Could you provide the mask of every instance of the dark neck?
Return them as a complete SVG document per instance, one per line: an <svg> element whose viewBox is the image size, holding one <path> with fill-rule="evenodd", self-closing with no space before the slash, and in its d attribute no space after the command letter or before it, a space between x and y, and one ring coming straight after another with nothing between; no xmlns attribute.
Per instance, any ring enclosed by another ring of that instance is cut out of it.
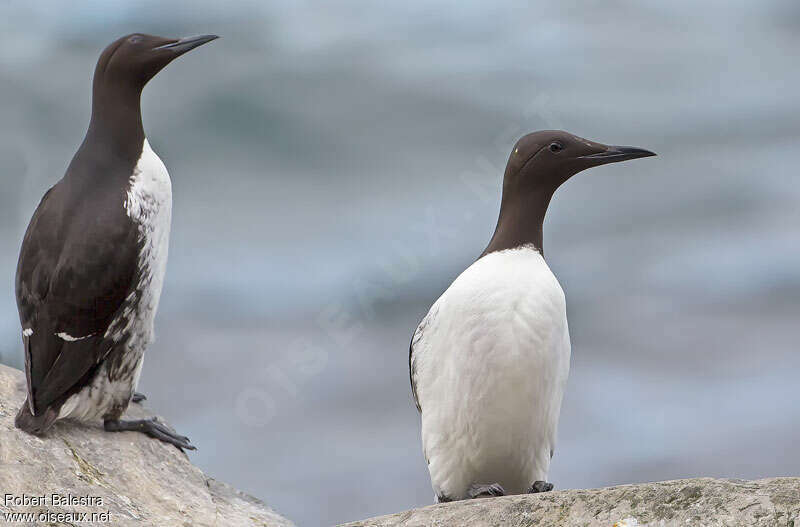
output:
<svg viewBox="0 0 800 527"><path fill-rule="evenodd" d="M516 248L527 245L531 245L543 255L543 223L548 206L553 194L552 190L533 190L525 195L515 195L509 198L509 192L504 190L498 221L493 237L481 255L481 257L493 252Z"/></svg>
<svg viewBox="0 0 800 527"><path fill-rule="evenodd" d="M142 122L140 103L141 89L127 85L110 85L99 82L96 79L93 91L92 110L90 125L82 146L91 145L93 150L96 154L110 159L137 160L140 156L143 142L145 137Z"/></svg>

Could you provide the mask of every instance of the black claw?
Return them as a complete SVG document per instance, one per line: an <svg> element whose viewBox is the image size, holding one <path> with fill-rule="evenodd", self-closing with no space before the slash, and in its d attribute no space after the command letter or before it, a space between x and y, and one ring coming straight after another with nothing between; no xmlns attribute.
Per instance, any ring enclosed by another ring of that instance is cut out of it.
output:
<svg viewBox="0 0 800 527"><path fill-rule="evenodd" d="M492 484L475 484L470 487L468 491L468 495L470 499L503 496L505 495L505 491L501 485L497 483Z"/></svg>
<svg viewBox="0 0 800 527"><path fill-rule="evenodd" d="M139 403L147 399L147 397L143 394L139 392L134 392L132 398L131 397L131 402L135 403Z"/></svg>
<svg viewBox="0 0 800 527"><path fill-rule="evenodd" d="M152 418L150 421L153 427L163 433L169 435L186 443L191 442L187 436L180 435L171 430L168 426L160 422L156 418Z"/></svg>
<svg viewBox="0 0 800 527"><path fill-rule="evenodd" d="M137 431L159 440L173 445L181 449L196 450L196 447L191 444L188 437L177 434L162 423L154 419L132 420L127 421L117 420L108 420L104 421L104 429L109 432L130 431Z"/></svg>
<svg viewBox="0 0 800 527"><path fill-rule="evenodd" d="M539 480L532 484L527 493L535 493L548 492L553 490L554 484Z"/></svg>

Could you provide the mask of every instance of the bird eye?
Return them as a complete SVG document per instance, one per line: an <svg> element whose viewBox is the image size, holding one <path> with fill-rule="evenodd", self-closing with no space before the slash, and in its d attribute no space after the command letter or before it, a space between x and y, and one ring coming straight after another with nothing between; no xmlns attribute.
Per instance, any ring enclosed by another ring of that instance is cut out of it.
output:
<svg viewBox="0 0 800 527"><path fill-rule="evenodd" d="M128 42L132 44L135 44L143 40L141 35L134 35L128 39Z"/></svg>
<svg viewBox="0 0 800 527"><path fill-rule="evenodd" d="M561 144L557 142L554 142L549 145L549 150L554 153L556 153L560 152L564 148Z"/></svg>

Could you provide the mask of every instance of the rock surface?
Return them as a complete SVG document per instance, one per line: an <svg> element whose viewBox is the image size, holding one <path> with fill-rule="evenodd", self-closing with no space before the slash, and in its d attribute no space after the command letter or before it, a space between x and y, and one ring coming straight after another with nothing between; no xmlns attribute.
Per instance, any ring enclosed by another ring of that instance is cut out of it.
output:
<svg viewBox="0 0 800 527"><path fill-rule="evenodd" d="M694 527L741 526L800 527L800 478L776 478L753 481L700 478L585 490L565 490L533 495L500 497L442 504L347 524L347 527L453 527L458 526L481 527L583 526L652 527L690 526Z"/></svg>
<svg viewBox="0 0 800 527"><path fill-rule="evenodd" d="M223 526L292 527L292 523L259 501L205 475L178 449L135 432L105 433L100 424L90 425L58 422L47 436L40 438L18 431L12 423L25 394L23 372L0 365L0 524L10 523L7 513L35 513L37 521L17 521L17 525L68 525ZM621 486L600 489L556 491L542 494L474 500L436 505L352 523L346 527L443 527L616 526L620 527L721 526L763 526L800 527L800 477L752 481L703 478ZM152 417L141 405L130 405L128 418ZM53 495L62 500L70 497L78 503L53 505ZM100 514L93 519L76 517L76 513ZM46 497L45 503L29 503L41 495ZM38 518L39 513L50 513L50 517ZM57 512L74 516L59 518Z"/></svg>
<svg viewBox="0 0 800 527"><path fill-rule="evenodd" d="M36 513L36 521L19 521L18 525L90 525L201 526L235 526L286 527L294 525L259 501L205 475L190 463L187 456L174 447L134 432L106 433L100 423L89 425L59 422L42 439L15 429L13 422L17 410L24 400L24 375L20 371L0 365L0 524L12 523L7 513ZM132 404L127 413L128 418L144 418L153 416L139 405ZM53 493L62 500L70 495L80 503L73 505L53 505ZM30 504L31 498L45 495L45 504ZM96 513L95 520L78 517L74 513ZM19 501L28 496L28 506ZM50 517L38 517L42 513L50 513ZM60 519L55 513L66 513Z"/></svg>

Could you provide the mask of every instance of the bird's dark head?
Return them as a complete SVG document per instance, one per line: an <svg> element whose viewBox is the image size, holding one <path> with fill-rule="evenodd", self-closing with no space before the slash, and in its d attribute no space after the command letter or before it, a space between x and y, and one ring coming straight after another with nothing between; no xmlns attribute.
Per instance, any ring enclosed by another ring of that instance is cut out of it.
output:
<svg viewBox="0 0 800 527"><path fill-rule="evenodd" d="M195 48L218 38L216 35L205 35L189 37L178 39L172 39L138 33L134 33L123 37L110 44L102 53L98 61L95 73L95 86L101 85L125 88L133 88L139 90L162 69L174 59Z"/></svg>
<svg viewBox="0 0 800 527"><path fill-rule="evenodd" d="M553 192L563 183L575 174L588 168L600 165L657 155L650 151L635 147L621 146L611 146L587 140L563 131L546 130L531 133L522 137L513 148L508 161L504 181L504 189L513 189L517 192L527 189Z"/></svg>
<svg viewBox="0 0 800 527"><path fill-rule="evenodd" d="M532 244L542 253L542 226L549 203L557 188L575 174L588 168L604 164L657 155L650 151L635 147L609 146L584 139L562 131L545 130L528 134L521 138L513 148L505 170L500 214L495 232L483 255L493 252Z"/></svg>

